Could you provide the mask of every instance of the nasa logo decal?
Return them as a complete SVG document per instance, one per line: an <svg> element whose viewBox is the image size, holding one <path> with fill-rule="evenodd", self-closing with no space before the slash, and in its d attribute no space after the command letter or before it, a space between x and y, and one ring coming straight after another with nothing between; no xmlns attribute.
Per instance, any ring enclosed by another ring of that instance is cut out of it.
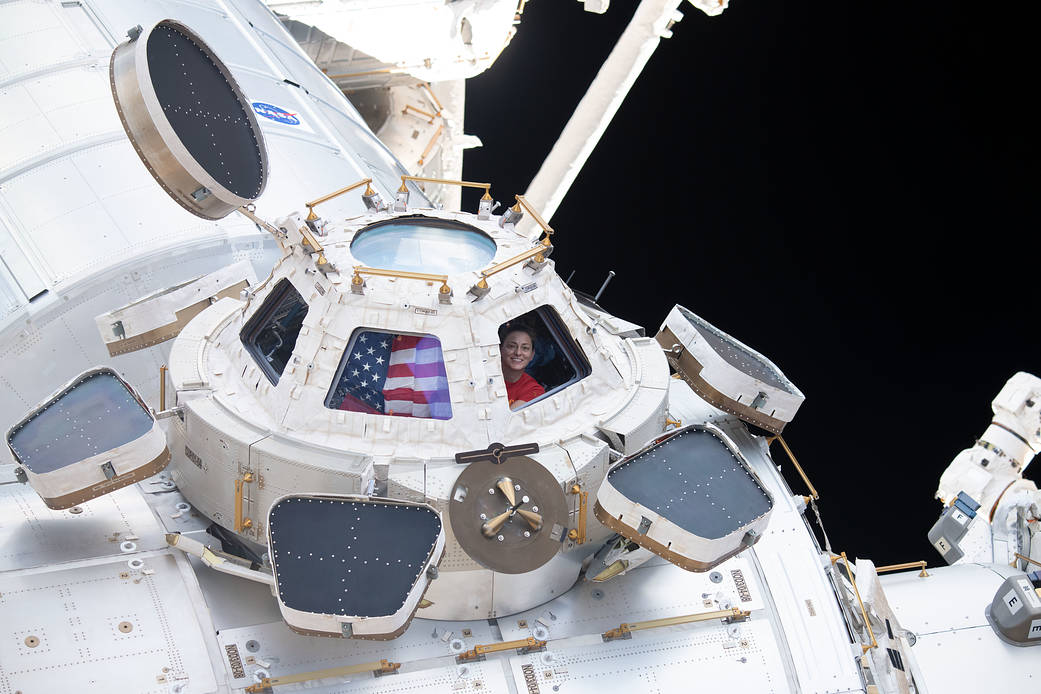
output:
<svg viewBox="0 0 1041 694"><path fill-rule="evenodd" d="M295 114L286 111L280 107L261 102L252 102L252 108L257 114L264 117L286 125L299 125L301 121Z"/></svg>

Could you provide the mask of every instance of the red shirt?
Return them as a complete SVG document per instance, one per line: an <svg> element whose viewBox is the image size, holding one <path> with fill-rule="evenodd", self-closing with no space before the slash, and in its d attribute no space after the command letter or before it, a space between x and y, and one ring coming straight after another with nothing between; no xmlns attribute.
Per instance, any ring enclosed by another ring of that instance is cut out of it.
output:
<svg viewBox="0 0 1041 694"><path fill-rule="evenodd" d="M509 404L512 406L517 400L527 402L543 394L545 390L536 380L526 373L522 373L519 379L512 383L507 381L506 385Z"/></svg>

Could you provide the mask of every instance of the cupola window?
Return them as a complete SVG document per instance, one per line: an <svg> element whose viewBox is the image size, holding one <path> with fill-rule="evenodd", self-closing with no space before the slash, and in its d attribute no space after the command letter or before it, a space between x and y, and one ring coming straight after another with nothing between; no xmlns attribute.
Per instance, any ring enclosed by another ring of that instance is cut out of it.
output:
<svg viewBox="0 0 1041 694"><path fill-rule="evenodd" d="M309 307L288 279L282 279L275 286L263 304L244 326L240 334L240 340L272 384L277 384L292 354L305 317Z"/></svg>
<svg viewBox="0 0 1041 694"><path fill-rule="evenodd" d="M456 221L420 216L406 216L375 223L358 232L351 243L351 254L358 260L368 266L382 269L439 274L452 274L482 269L490 263L496 253L496 244L488 235L474 227Z"/></svg>
<svg viewBox="0 0 1041 694"><path fill-rule="evenodd" d="M336 377L324 404L327 408L374 414L435 419L449 419L452 415L447 378L440 341L432 335L399 334L363 328L355 331L340 362Z"/></svg>
<svg viewBox="0 0 1041 694"><path fill-rule="evenodd" d="M500 364L506 385L510 407L515 410L554 394L590 375L591 367L583 351L568 332L556 311L551 306L542 306L506 322L499 327L500 349Z"/></svg>

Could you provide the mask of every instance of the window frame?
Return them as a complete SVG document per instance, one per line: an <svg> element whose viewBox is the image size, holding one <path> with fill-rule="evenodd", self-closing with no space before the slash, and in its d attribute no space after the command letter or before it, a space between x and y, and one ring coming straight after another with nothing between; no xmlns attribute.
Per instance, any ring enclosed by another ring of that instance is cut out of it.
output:
<svg viewBox="0 0 1041 694"><path fill-rule="evenodd" d="M550 304L544 304L512 318L508 322L533 314L539 319L555 346L574 372L574 377L550 389L546 389L544 393L514 409L510 409L510 413L517 413L560 392L586 378L592 374L592 367L581 346L567 329L556 309ZM500 373L505 381L505 376L501 372L501 360L500 362Z"/></svg>
<svg viewBox="0 0 1041 694"><path fill-rule="evenodd" d="M389 414L381 411L376 413L359 413L380 416L398 417L405 419L412 419L444 422L449 421L455 417L455 409L452 405L452 394L451 385L447 377L447 368L444 356L443 342L438 334L430 333L404 332L375 327L357 326L352 332L341 356L332 380L323 400L323 408L335 412L353 412L349 410L341 410L339 406L334 407L329 404L340 383L345 369L350 361L349 357L356 346L360 336L365 333L373 333L390 336L392 338L400 336L433 338L437 341L440 352L442 367L445 371L446 390L448 394L448 403L450 416L446 418L432 417L418 417Z"/></svg>
<svg viewBox="0 0 1041 694"><path fill-rule="evenodd" d="M267 325L273 314L291 292L296 295L302 305L307 309L301 319L301 328L310 308L306 301L288 278L282 278L277 282L256 312L245 323L239 334L240 341L249 355L271 383L277 386L286 367L289 363L296 345L301 330L297 330L289 355L281 371L276 373L271 363L263 353L255 342L259 334Z"/></svg>

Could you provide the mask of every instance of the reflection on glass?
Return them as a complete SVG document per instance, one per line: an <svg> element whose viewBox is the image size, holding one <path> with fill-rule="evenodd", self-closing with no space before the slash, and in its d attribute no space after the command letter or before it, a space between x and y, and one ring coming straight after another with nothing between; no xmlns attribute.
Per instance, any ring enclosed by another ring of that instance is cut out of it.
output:
<svg viewBox="0 0 1041 694"><path fill-rule="evenodd" d="M283 279L276 286L263 305L249 321L239 337L272 383L277 383L292 353L304 319L309 308L301 296L288 280Z"/></svg>
<svg viewBox="0 0 1041 694"><path fill-rule="evenodd" d="M410 217L373 225L359 232L350 246L352 255L367 266L386 269L437 274L450 274L480 269L486 266L495 255L496 243L481 231L467 225L434 218Z"/></svg>
<svg viewBox="0 0 1041 694"><path fill-rule="evenodd" d="M337 377L326 401L326 407L356 412L436 419L450 419L452 414L446 373L439 339L430 335L401 335L362 329L356 333L342 359Z"/></svg>
<svg viewBox="0 0 1041 694"><path fill-rule="evenodd" d="M21 462L33 473L40 474L53 471L136 440L150 431L153 425L151 417L119 378L109 372L93 373L74 385L36 413L23 425L11 433L9 443Z"/></svg>

